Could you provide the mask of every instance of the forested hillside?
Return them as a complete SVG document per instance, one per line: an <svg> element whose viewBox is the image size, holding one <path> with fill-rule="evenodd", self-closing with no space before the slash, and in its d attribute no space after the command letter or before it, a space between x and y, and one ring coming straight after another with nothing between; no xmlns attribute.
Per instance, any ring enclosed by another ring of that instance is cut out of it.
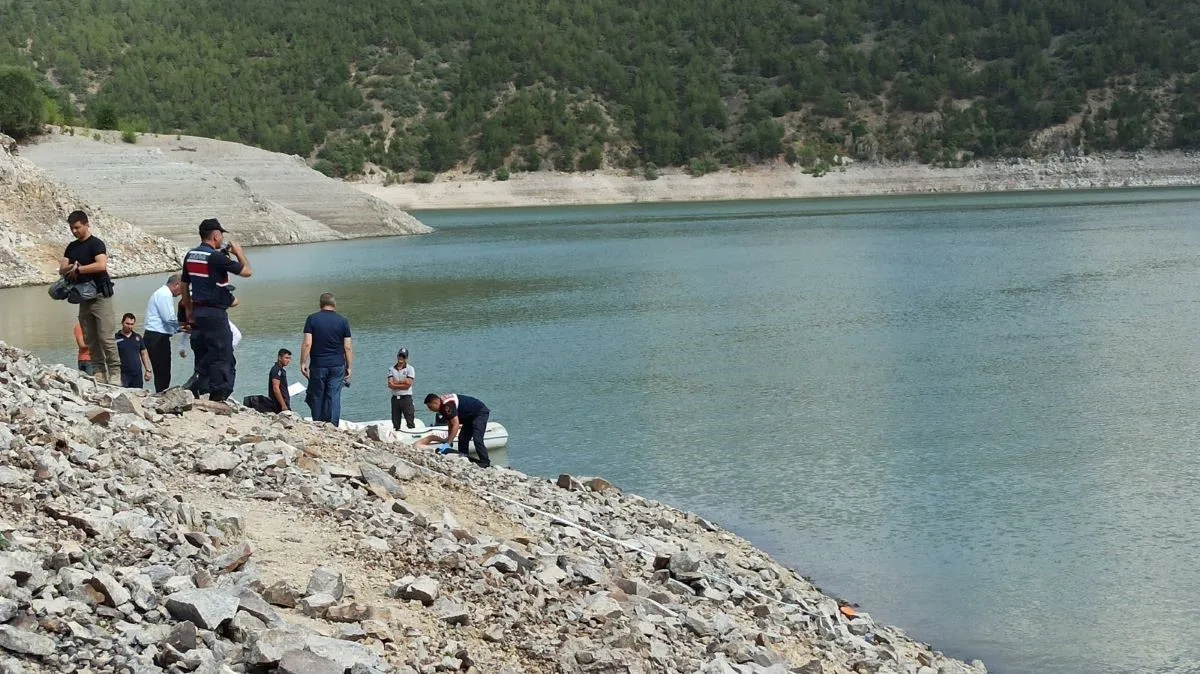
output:
<svg viewBox="0 0 1200 674"><path fill-rule="evenodd" d="M421 0L0 0L0 64L26 66L46 81L48 120L223 138L308 157L330 175L354 175L369 161L391 172L441 172L460 165L477 170L580 170L616 166L653 172L655 166L683 165L698 173L729 165L786 159L821 171L842 155L859 160L900 159L952 164L968 159L1076 151L1195 148L1200 142L1200 4L1190 0L649 0Z"/></svg>

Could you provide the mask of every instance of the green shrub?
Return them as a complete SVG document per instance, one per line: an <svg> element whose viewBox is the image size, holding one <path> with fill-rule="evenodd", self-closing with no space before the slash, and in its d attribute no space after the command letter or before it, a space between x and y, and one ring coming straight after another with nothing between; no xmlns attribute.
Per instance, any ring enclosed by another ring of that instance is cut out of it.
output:
<svg viewBox="0 0 1200 674"><path fill-rule="evenodd" d="M593 145L578 159L578 166L581 171L592 171L600 169L603 163L603 152L601 147L597 145Z"/></svg>
<svg viewBox="0 0 1200 674"><path fill-rule="evenodd" d="M130 144L136 144L138 135L132 128L124 128L121 132L121 138L123 142Z"/></svg>
<svg viewBox="0 0 1200 674"><path fill-rule="evenodd" d="M643 168L643 175L644 179L650 181L657 180L660 176L658 166L652 162L647 162Z"/></svg>
<svg viewBox="0 0 1200 674"><path fill-rule="evenodd" d="M436 176L432 171L424 170L419 170L414 173L413 180L414 183L425 184L433 183Z"/></svg>
<svg viewBox="0 0 1200 674"><path fill-rule="evenodd" d="M45 118L47 106L44 95L38 87L35 75L28 70L12 67L1 67L0 72L0 131L15 138L20 139L40 133Z"/></svg>
<svg viewBox="0 0 1200 674"><path fill-rule="evenodd" d="M702 157L694 157L688 162L687 170L692 177L698 177L718 171L720 166L716 159L710 155L706 155Z"/></svg>
<svg viewBox="0 0 1200 674"><path fill-rule="evenodd" d="M502 167L496 169L495 175L496 180L501 181L505 181L509 180L510 176L510 172L507 168L502 166Z"/></svg>

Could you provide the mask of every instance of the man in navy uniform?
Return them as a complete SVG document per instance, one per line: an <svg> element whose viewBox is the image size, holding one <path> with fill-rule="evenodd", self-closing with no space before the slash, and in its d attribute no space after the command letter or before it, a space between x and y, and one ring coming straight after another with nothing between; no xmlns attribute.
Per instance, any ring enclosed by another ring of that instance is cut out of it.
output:
<svg viewBox="0 0 1200 674"><path fill-rule="evenodd" d="M191 341L195 356L196 380L193 391L198 396L208 393L211 401L224 401L232 394L235 382L233 340L227 312L234 300L229 284L229 274L245 277L252 276L252 270L242 247L236 243L224 247L224 229L216 218L203 220L199 227L200 245L185 254L181 279L181 302L187 323L191 325Z"/></svg>
<svg viewBox="0 0 1200 674"><path fill-rule="evenodd" d="M423 401L428 409L448 421L447 442L452 442L457 435L459 453L468 456L469 443L473 440L479 459L476 463L482 467L490 467L489 455L484 443L484 437L490 411L483 402L473 397L453 394L440 395L429 393Z"/></svg>

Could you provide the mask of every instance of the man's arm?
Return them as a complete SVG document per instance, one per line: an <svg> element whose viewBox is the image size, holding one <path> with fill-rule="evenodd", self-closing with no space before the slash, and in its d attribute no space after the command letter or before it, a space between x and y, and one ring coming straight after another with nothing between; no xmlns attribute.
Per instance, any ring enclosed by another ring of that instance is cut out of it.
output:
<svg viewBox="0 0 1200 674"><path fill-rule="evenodd" d="M312 332L305 332L302 340L300 360L300 368L302 376L307 379L309 376L309 366L308 362L312 344Z"/></svg>
<svg viewBox="0 0 1200 674"><path fill-rule="evenodd" d="M388 380L388 388L391 390L410 390L413 384L413 378L407 377L401 380L394 379L389 373Z"/></svg>
<svg viewBox="0 0 1200 674"><path fill-rule="evenodd" d="M71 261L64 256L60 259L59 272L60 275L64 275L73 270L75 263Z"/></svg>
<svg viewBox="0 0 1200 674"><path fill-rule="evenodd" d="M75 272L83 274L91 274L105 272L107 271L107 265L108 257L106 253L100 253L95 256L94 262L84 265L79 265Z"/></svg>
<svg viewBox="0 0 1200 674"><path fill-rule="evenodd" d="M351 380L354 353L353 355L352 339L346 336L343 340L343 348L346 365L345 374L345 380Z"/></svg>
<svg viewBox="0 0 1200 674"><path fill-rule="evenodd" d="M183 308L183 321L191 323L192 306L192 302L190 294L190 280L181 280L181 287L180 304Z"/></svg>
<svg viewBox="0 0 1200 674"><path fill-rule="evenodd" d="M455 415L449 418L448 423L447 442L454 442L458 435L461 425L461 423L456 413Z"/></svg>
<svg viewBox="0 0 1200 674"><path fill-rule="evenodd" d="M142 342L141 340L139 353L142 366L144 379L149 382L151 378L151 365L148 357L148 353L143 340Z"/></svg>
<svg viewBox="0 0 1200 674"><path fill-rule="evenodd" d="M87 348L87 345L83 338L82 330L75 333L75 340L79 349Z"/></svg>
<svg viewBox="0 0 1200 674"><path fill-rule="evenodd" d="M230 252L236 259L240 266L240 270L235 273L239 276L248 278L252 276L252 271L246 255L241 245L234 242L230 248Z"/></svg>
<svg viewBox="0 0 1200 674"><path fill-rule="evenodd" d="M271 395L279 406L281 412L290 410L282 393L281 382L278 377L272 377L270 381L271 387Z"/></svg>

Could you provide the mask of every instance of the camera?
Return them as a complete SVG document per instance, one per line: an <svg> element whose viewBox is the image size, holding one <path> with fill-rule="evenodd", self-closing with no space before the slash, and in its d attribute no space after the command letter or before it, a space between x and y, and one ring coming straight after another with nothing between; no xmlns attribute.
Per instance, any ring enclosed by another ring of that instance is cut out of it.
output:
<svg viewBox="0 0 1200 674"><path fill-rule="evenodd" d="M233 243L232 241L227 240L223 242L223 243L220 249L220 252L226 255L230 253Z"/></svg>

